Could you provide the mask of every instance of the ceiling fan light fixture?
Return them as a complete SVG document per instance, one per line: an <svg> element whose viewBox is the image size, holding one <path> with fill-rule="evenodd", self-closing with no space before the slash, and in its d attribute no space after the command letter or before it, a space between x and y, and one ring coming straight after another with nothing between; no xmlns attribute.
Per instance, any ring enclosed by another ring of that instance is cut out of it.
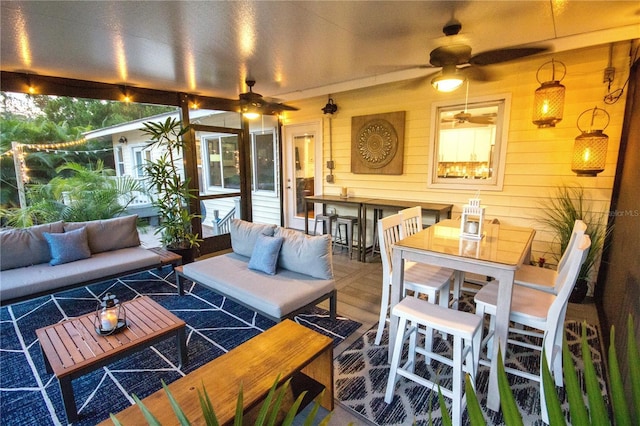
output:
<svg viewBox="0 0 640 426"><path fill-rule="evenodd" d="M453 71L449 71L444 68L441 75L439 75L432 79L431 84L437 91L446 93L454 91L460 87L467 80L464 76L455 69Z"/></svg>
<svg viewBox="0 0 640 426"><path fill-rule="evenodd" d="M259 118L261 114L251 109L252 110L243 111L243 117L248 118L246 119L253 120Z"/></svg>

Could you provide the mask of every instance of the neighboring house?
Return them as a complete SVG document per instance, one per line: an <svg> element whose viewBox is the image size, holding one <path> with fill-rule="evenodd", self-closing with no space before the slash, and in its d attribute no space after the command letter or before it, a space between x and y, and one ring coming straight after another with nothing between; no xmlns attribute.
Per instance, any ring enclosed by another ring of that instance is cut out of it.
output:
<svg viewBox="0 0 640 426"><path fill-rule="evenodd" d="M255 222L280 224L279 163L277 121L274 117L265 117L250 125L252 165L252 186L253 216ZM239 192L240 188L238 169L238 141L237 134L196 130L196 143L198 154L198 177L201 197ZM145 181L144 164L148 161L157 159L162 153L157 147L149 147L150 141L142 131L145 122L164 122L168 117L180 118L180 112L176 111L157 115L89 132L84 135L86 139L107 136L112 138L114 161L117 176L129 176ZM228 232L228 221L234 217L240 217L239 206L239 197L202 200L203 225L215 234ZM224 127L234 129L240 129L239 114L235 113L206 110L195 110L190 113L191 123L206 126ZM139 193L128 210L142 217L148 217L152 225L157 219L151 204L153 194L151 190L149 194Z"/></svg>

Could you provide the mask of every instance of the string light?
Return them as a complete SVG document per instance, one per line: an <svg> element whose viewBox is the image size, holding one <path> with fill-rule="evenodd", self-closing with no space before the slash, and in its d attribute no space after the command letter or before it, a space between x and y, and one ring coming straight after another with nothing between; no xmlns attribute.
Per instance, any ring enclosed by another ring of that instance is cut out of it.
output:
<svg viewBox="0 0 640 426"><path fill-rule="evenodd" d="M25 184L29 182L28 169L26 165L26 155L25 150L34 150L40 152L54 153L59 154L75 154L77 155L113 151L113 147L93 150L80 151L76 150L65 150L59 148L65 148L86 143L86 139L85 138L75 141L55 143L39 144L25 144L19 143L15 145L15 149L11 149L6 151L0 155L0 158L14 156L19 160L22 177L22 180Z"/></svg>

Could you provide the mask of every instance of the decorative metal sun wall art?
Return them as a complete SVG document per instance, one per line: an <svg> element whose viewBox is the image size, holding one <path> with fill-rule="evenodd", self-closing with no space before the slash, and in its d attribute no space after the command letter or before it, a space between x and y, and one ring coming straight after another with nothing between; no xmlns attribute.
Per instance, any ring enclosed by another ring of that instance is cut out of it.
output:
<svg viewBox="0 0 640 426"><path fill-rule="evenodd" d="M352 131L351 172L357 174L378 174L401 175L403 171L403 157L404 135L405 111L352 117Z"/></svg>

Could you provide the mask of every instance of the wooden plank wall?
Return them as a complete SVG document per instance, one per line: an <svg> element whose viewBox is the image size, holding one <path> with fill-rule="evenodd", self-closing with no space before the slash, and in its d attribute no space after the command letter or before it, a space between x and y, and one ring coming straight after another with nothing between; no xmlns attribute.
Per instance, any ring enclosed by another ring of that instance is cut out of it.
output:
<svg viewBox="0 0 640 426"><path fill-rule="evenodd" d="M559 184L582 185L596 210L607 211L610 201L616 165L625 102L624 96L612 106L602 102L608 86L603 83L603 71L608 66L610 45L598 46L574 51L562 52L489 67L498 76L498 80L485 83L471 82L469 87L469 98L508 93L512 95L503 191L483 191L480 195L488 217L494 217L505 223L535 227L537 230L532 256L535 259L557 249L552 236L537 220L542 200L551 195ZM454 203L454 218L475 191L434 190L427 187L432 102L452 101L453 103L465 103L465 89L448 94L437 93L430 85L430 78L422 78L331 94L339 110L332 118L335 183L329 184L321 177L329 173L325 167L329 158L329 118L324 116L323 175L318 177L322 180L324 194L339 194L342 186L347 186L354 196ZM353 174L350 172L351 116L406 110L404 172L401 176ZM606 109L612 119L605 132L609 136L606 170L596 177L579 178L570 169L574 138L580 134L575 122L583 111L597 107ZM542 64L552 59L562 61L568 70L561 83L567 87L563 120L555 128L539 129L531 122L534 90L539 87L535 73ZM285 114L284 126L316 120L323 115L320 109L328 101L325 96L290 103L301 110ZM629 43L618 43L613 46L612 65L617 69L613 88L622 87L629 73Z"/></svg>

